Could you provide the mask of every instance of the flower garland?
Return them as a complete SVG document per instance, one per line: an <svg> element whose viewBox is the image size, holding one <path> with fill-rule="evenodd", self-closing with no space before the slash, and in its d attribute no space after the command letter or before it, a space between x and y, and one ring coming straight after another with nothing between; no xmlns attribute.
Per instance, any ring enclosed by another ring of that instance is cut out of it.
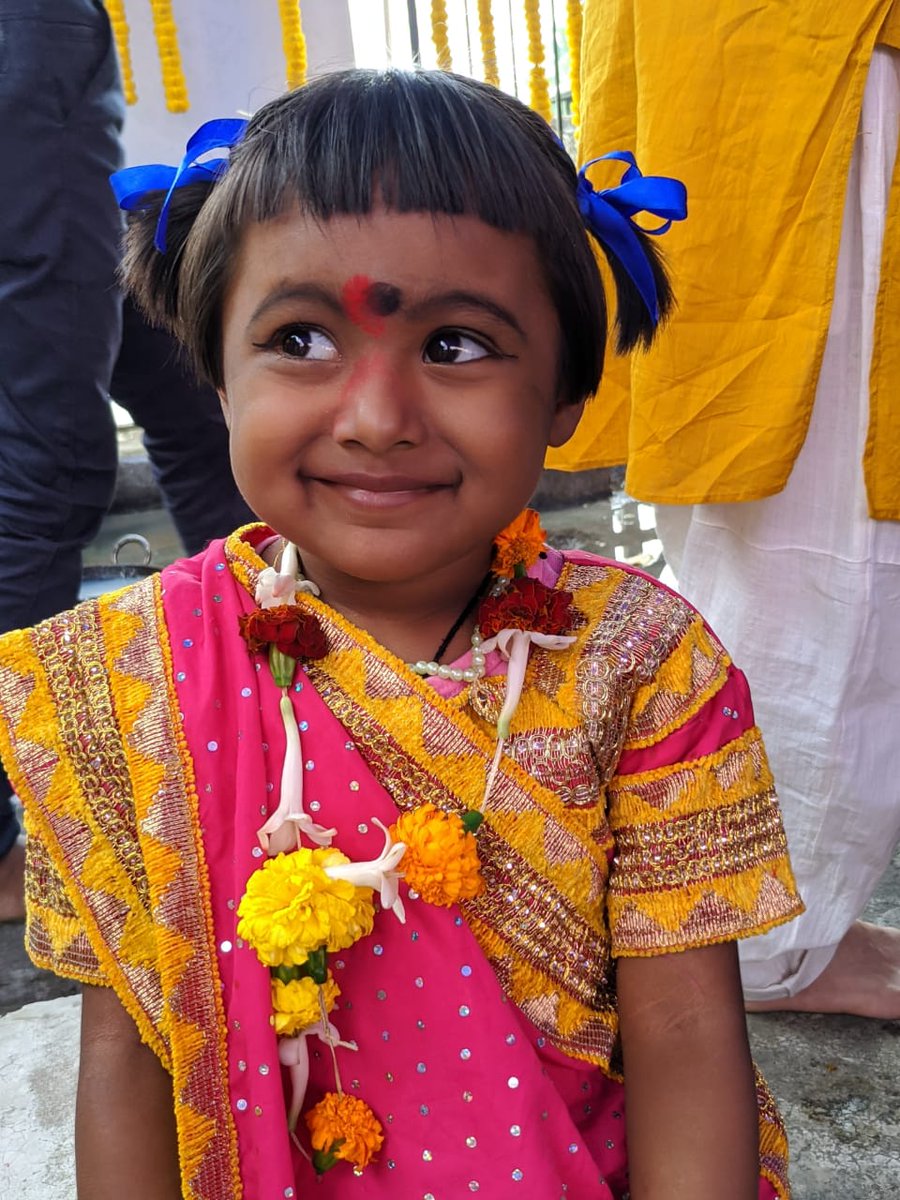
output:
<svg viewBox="0 0 900 1200"><path fill-rule="evenodd" d="M120 68L125 99L128 105L134 105L138 98L135 83L129 41L129 30L123 0L104 0L112 29Z"/></svg>
<svg viewBox="0 0 900 1200"><path fill-rule="evenodd" d="M385 1136L382 1124L364 1099L344 1092L337 1050L357 1051L357 1043L344 1041L331 1018L341 992L329 968L328 955L348 948L373 932L376 916L374 897L378 892L381 911L406 922L400 880L426 903L446 907L477 897L484 888L476 842L482 811L446 812L427 802L400 814L390 829L373 817L385 840L376 859L355 863L331 844L338 830L318 825L303 808L303 774L300 735L289 693L298 661L325 657L329 645L315 614L297 603L297 593L319 594L315 584L299 576L297 546L286 544L279 570L269 566L260 573L256 590L257 610L238 619L249 653L266 655L274 682L281 690L279 706L286 738L279 804L256 833L268 859L250 876L238 908L237 935L252 947L271 975L272 1023L279 1041L279 1060L292 1078L288 1123L292 1140L320 1175L343 1160L359 1175L381 1150ZM498 739L481 807L489 796L511 720L521 693L531 644L558 650L571 644L572 596L526 575L544 552L544 534L537 514L527 509L494 539L492 564L495 586L480 606L476 620L485 653L496 648L509 662L504 705L497 723ZM308 1038L317 1037L330 1051L336 1087L303 1113L310 1068ZM296 1131L302 1113L308 1134L309 1150L301 1143ZM304 835L314 846L302 845Z"/></svg>
<svg viewBox="0 0 900 1200"><path fill-rule="evenodd" d="M567 20L566 29L569 52L569 62L571 101L571 115L573 126L576 130L580 126L581 114L581 65L583 14L581 0L567 0Z"/></svg>
<svg viewBox="0 0 900 1200"><path fill-rule="evenodd" d="M168 111L175 113L187 111L189 106L188 96L177 38L177 29L173 17L171 0L150 0L154 31L160 58L163 87Z"/></svg>
<svg viewBox="0 0 900 1200"><path fill-rule="evenodd" d="M292 90L306 83L308 65L306 40L302 27L302 20L299 0L278 0L282 31L282 38L287 70L287 89Z"/></svg>
<svg viewBox="0 0 900 1200"><path fill-rule="evenodd" d="M384 848L376 860L354 863L330 844L338 830L319 827L303 809L301 742L289 695L297 660L324 657L329 647L315 615L294 602L297 591L319 592L313 583L297 578L297 550L288 544L279 571L268 567L260 574L256 596L259 609L240 618L240 631L251 654L266 653L274 682L281 690L280 708L286 739L279 806L257 833L268 860L250 876L238 909L237 935L250 944L271 975L272 1022L279 1040L279 1061L288 1069L293 1087L287 1122L294 1142L320 1175L344 1160L359 1175L385 1142L383 1126L364 1100L343 1090L337 1048L355 1051L358 1045L343 1040L330 1018L341 992L328 966L328 954L348 948L373 931L375 917L374 894L378 890L381 908L405 922L405 909L398 890L401 877L425 902L448 907L483 891L475 834L482 821L480 812L447 813L428 803L401 815L390 830L373 817L384 836ZM304 1115L311 1151L307 1151L296 1134L309 1078L308 1038L314 1036L326 1044L331 1055L336 1086ZM315 843L314 849L301 845L301 834Z"/></svg>
<svg viewBox="0 0 900 1200"><path fill-rule="evenodd" d="M437 64L440 70L451 71L453 67L451 54L449 45L447 8L445 0L432 0L431 11L432 38L437 54Z"/></svg>
<svg viewBox="0 0 900 1200"><path fill-rule="evenodd" d="M499 87L499 75L497 63L494 25L491 0L478 0L478 10L479 28L484 80L495 87Z"/></svg>
<svg viewBox="0 0 900 1200"><path fill-rule="evenodd" d="M528 33L529 53L529 61L532 66L530 74L530 106L550 123L552 119L552 110L549 87L544 67L545 52L542 37L540 6L540 0L525 0L525 14Z"/></svg>

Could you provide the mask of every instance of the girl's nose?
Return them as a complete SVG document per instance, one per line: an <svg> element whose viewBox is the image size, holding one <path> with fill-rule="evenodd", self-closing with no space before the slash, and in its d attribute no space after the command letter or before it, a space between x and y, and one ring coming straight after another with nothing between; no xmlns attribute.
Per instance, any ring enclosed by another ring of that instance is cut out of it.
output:
<svg viewBox="0 0 900 1200"><path fill-rule="evenodd" d="M376 350L365 356L356 364L342 393L334 424L334 439L343 444L357 444L375 453L382 453L396 446L421 444L424 425L420 403L410 376L384 352Z"/></svg>

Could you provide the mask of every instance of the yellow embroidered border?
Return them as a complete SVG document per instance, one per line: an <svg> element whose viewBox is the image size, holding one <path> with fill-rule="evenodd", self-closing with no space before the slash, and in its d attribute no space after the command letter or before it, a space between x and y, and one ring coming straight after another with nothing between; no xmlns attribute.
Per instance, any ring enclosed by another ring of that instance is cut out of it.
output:
<svg viewBox="0 0 900 1200"><path fill-rule="evenodd" d="M163 611L160 579L156 577L125 591L102 612L108 673L135 795L135 811L150 888L154 923L159 933L159 967L166 999L183 1193L194 1200L224 1200L241 1196L236 1134L229 1099L224 1010L221 999L208 881L198 819L198 800L172 682L171 653ZM137 625L127 633L131 618Z"/></svg>
<svg viewBox="0 0 900 1200"><path fill-rule="evenodd" d="M58 877L66 882L70 904L59 914L49 909L50 894L29 912L29 935L35 960L50 969L92 983L104 981L113 986L140 1033L166 1066L170 1065L170 1048L162 1020L164 1005L158 973L154 970L155 936L147 909L146 881L133 828L129 830L127 814L133 802L115 724L99 641L98 602L91 602L29 630L0 639L0 681L5 707L5 760L11 779L26 808L28 833L40 842ZM102 974L99 980L83 952L86 939Z"/></svg>
<svg viewBox="0 0 900 1200"><path fill-rule="evenodd" d="M0 733L6 764L25 805L30 836L30 867L49 877L52 886L31 905L30 932L37 961L65 975L113 987L141 1034L173 1076L184 1194L192 1200L237 1200L241 1193L235 1132L229 1105L222 1010L195 791L174 696L158 576L45 622L32 631L0 639L0 691L4 707Z"/></svg>

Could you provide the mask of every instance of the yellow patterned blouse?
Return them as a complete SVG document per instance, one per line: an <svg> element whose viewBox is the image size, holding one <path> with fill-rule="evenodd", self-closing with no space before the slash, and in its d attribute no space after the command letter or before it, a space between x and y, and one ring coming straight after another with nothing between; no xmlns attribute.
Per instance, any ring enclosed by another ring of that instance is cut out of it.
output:
<svg viewBox="0 0 900 1200"><path fill-rule="evenodd" d="M782 490L805 437L830 318L846 181L869 61L876 43L900 48L900 4L897 0L807 1L762 4L741 0L585 0L581 148L584 160L618 147L633 148L645 171L682 178L688 189L690 218L668 234L665 247L680 307L653 351L608 363L604 381L572 442L549 455L548 466L570 470L628 462L628 492L649 502L688 503L753 500ZM871 516L900 520L900 408L895 399L900 371L900 162L892 184L870 385L871 417L865 468Z"/></svg>

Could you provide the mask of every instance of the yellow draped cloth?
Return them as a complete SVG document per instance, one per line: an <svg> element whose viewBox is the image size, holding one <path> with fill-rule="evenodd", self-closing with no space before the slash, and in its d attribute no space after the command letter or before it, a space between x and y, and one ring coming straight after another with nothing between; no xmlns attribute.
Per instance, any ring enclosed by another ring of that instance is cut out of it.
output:
<svg viewBox="0 0 900 1200"><path fill-rule="evenodd" d="M682 504L752 500L781 491L806 434L830 319L846 182L868 66L876 43L900 48L900 0L774 0L694 0L688 5L654 0L586 0L584 11L581 154L584 160L614 148L633 148L645 172L678 176L688 185L689 219L668 233L664 245L678 299L678 311L651 352L608 361L603 383L572 442L549 455L547 466L570 471L627 462L626 489L642 500ZM895 170L885 235L870 381L870 429L864 465L871 517L900 520L900 404L895 400L900 371L900 162Z"/></svg>

